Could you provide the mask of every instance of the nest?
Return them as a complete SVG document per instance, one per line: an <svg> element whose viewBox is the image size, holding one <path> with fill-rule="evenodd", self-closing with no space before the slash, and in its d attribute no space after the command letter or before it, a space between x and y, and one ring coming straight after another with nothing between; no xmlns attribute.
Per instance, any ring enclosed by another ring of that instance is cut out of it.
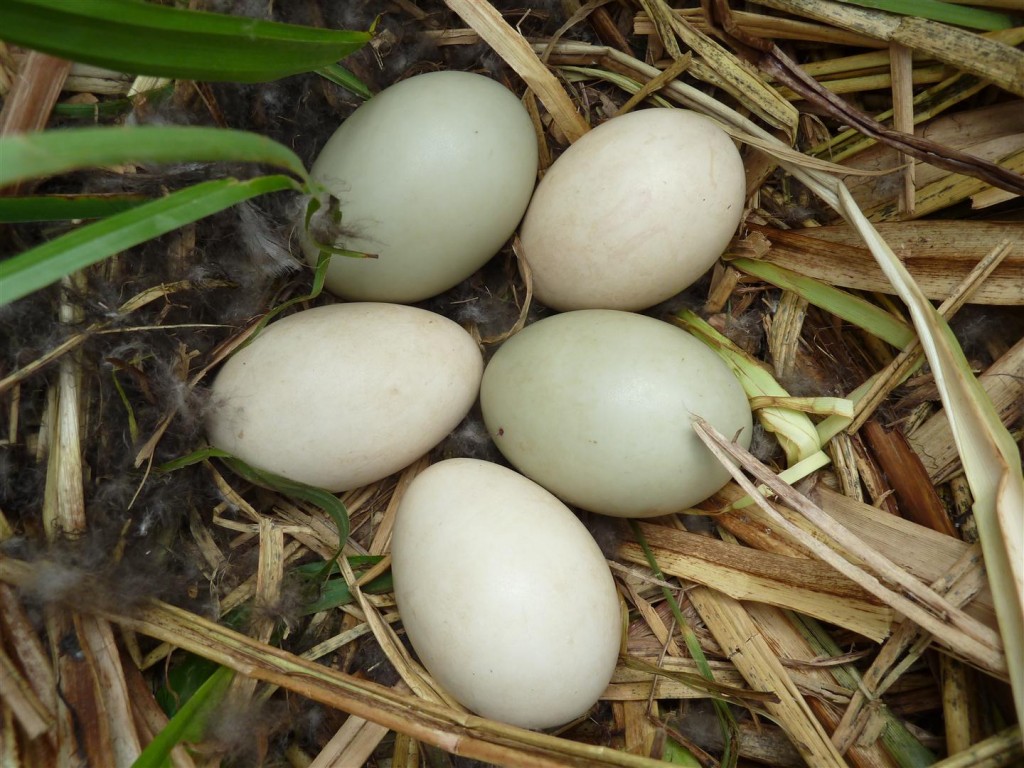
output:
<svg viewBox="0 0 1024 768"><path fill-rule="evenodd" d="M719 1L679 10L660 0L515 4L492 2L228 3L205 0L198 8L336 29L376 29L372 41L343 63L373 92L419 72L455 68L488 74L524 98L539 133L542 171L589 127L635 108L684 106L716 118L742 146L749 192L745 221L722 259L700 283L647 313L697 332L754 379L748 392L760 426L749 454L708 429L700 432L737 478L699 508L631 525L580 512L607 556L629 618L614 679L592 711L552 733L530 732L468 714L439 689L406 643L388 576L390 527L406 486L431 462L458 455L502 461L474 413L433 452L394 477L329 499L258 486L205 451L202 420L212 372L271 313L331 303L296 254L303 199L289 191L254 198L111 257L0 308L3 344L0 480L0 707L5 765L213 765L370 766L764 764L775 766L1008 765L1021 760L1021 549L1020 442L1024 396L1024 241L1021 224L1022 27L1004 24L988 33L821 0L772 0L740 12ZM362 100L352 91L313 73L254 85L137 79L1 45L2 134L92 123L205 125L254 131L293 149L307 168L332 131ZM510 242L482 271L423 306L463 324L488 351L548 310L531 301L529 273ZM130 203L218 177L254 178L253 167L199 162L80 170L33 183L31 193ZM5 255L22 253L73 227L56 221L12 226L0 236Z"/></svg>

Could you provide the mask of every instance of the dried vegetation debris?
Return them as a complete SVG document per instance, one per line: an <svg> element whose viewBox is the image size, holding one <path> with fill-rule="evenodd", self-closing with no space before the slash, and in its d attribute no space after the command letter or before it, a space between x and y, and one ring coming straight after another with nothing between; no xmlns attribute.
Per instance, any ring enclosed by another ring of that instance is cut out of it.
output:
<svg viewBox="0 0 1024 768"><path fill-rule="evenodd" d="M212 462L164 473L157 468L200 447L206 373L239 340L238 330L275 305L308 292L311 274L295 257L296 196L280 193L200 221L1 310L0 546L5 585L0 585L0 648L11 686L0 695L6 734L23 764L124 764L167 723L151 692L167 696L175 675L203 669L201 655L243 669L195 751L175 751L175 765L266 764L474 765L437 747L490 762L521 765L644 764L636 755L668 757L674 743L689 747L703 765L717 765L726 743L686 643L687 632L709 659L717 683L739 698L731 740L742 759L773 765L924 765L942 754L1020 759L1020 735L1003 731L1015 709L997 650L993 594L983 578L967 486L929 368L890 385L851 435L839 430L826 446L832 464L799 484L805 500L857 537L837 547L858 562L870 550L935 590L950 622L928 635L885 600L822 560L786 525L825 536L788 504L737 506L744 493L734 484L701 506L706 515L646 521L639 527L663 574L655 576L635 535L619 523L591 520L630 610L625 657L600 705L553 740L474 720L445 702L407 648L390 593L372 586L386 571L389 534L401 493L425 461L373 486L342 494L352 522L347 554L386 556L357 566L354 600L338 609L304 614L317 583L299 567L331 558L339 547L337 526L316 507L247 484ZM823 0L802 7L776 0L730 15L724 2L675 11L662 2L488 4L545 56L549 71L465 9L466 3L416 3L201 3L206 9L336 28L364 28L379 17L375 42L345 63L375 91L414 73L441 68L482 70L521 93L541 70L555 72L562 102L532 103L549 165L583 117L593 125L616 114L630 98L623 86L675 68L657 95L686 104L682 82L757 117L815 157L878 174L846 177L853 196L933 301L942 301L1007 237L1012 243L951 322L961 344L1018 443L1024 430L1024 241L1019 193L1022 101L1006 78L1019 57L968 60L963 34L923 42L918 26L897 27ZM775 160L747 147L750 212L724 263L690 291L650 311L660 317L693 308L751 358L762 361L791 396L843 397L896 359L899 350L789 289L743 270L745 257L856 293L909 327L909 316L857 235ZM260 85L177 83L161 96L135 101L132 122L215 125L257 131L293 148L307 165L358 98L314 75ZM425 305L473 330L489 350L518 321L527 291L510 245L479 274ZM822 89L794 80L791 61L841 96L844 110L909 115L930 150L955 159L964 151L1000 168L906 161L907 144L876 142ZM210 171L192 166L84 171L45 183L51 192L150 191L176 188ZM476 413L434 453L500 460ZM59 101L120 98L129 81L84 79L75 66ZM0 234L3 254L17 253L61 230L50 224L10 227ZM785 468L785 456L772 433L761 430L753 452L775 472ZM9 90L25 56L7 50L0 79ZM920 53L904 71L890 67L901 44ZM1019 27L986 36L1013 46L1023 41ZM664 591L667 585L687 626L680 627ZM75 125L57 112L45 125ZM526 322L547 312L534 303Z"/></svg>

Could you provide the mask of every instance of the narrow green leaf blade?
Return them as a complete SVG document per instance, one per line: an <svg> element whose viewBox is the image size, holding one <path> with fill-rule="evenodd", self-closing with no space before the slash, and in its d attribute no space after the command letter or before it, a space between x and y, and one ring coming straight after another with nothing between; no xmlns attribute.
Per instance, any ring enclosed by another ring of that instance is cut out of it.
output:
<svg viewBox="0 0 1024 768"><path fill-rule="evenodd" d="M133 764L131 768L160 768L168 764L171 750L185 738L196 739L205 729L205 722L211 709L221 701L235 673L229 668L221 667L197 690L142 752Z"/></svg>
<svg viewBox="0 0 1024 768"><path fill-rule="evenodd" d="M237 458L224 456L220 459L234 472L248 481L291 497L301 499L317 506L328 514L335 523L338 530L340 548L344 546L350 531L350 523L347 509L342 501L330 491L298 482L251 466Z"/></svg>
<svg viewBox="0 0 1024 768"><path fill-rule="evenodd" d="M1014 19L1010 15L984 9L961 6L939 0L841 0L842 3L908 16L931 20L964 27L989 31L1007 29L1014 26Z"/></svg>
<svg viewBox="0 0 1024 768"><path fill-rule="evenodd" d="M266 164L288 171L306 181L308 175L301 160L287 147L266 137L250 132L204 127L99 127L64 129L2 137L0 141L0 188L24 180L45 177L78 169L127 163L224 162L249 162Z"/></svg>
<svg viewBox="0 0 1024 768"><path fill-rule="evenodd" d="M372 38L369 32L321 29L192 10L134 0L4 0L0 5L0 26L5 41L69 59L129 73L208 81L263 82L319 69L352 54Z"/></svg>
<svg viewBox="0 0 1024 768"><path fill-rule="evenodd" d="M151 199L143 195L84 195L60 195L0 197L0 223L59 221L102 218L128 210L146 202Z"/></svg>
<svg viewBox="0 0 1024 768"><path fill-rule="evenodd" d="M365 100L369 100L373 95L368 86L353 73L344 67L338 64L332 64L318 70L317 73L326 79L338 85L347 89Z"/></svg>
<svg viewBox="0 0 1024 768"><path fill-rule="evenodd" d="M289 177L277 175L260 177L246 181L224 179L207 182L175 192L163 198L82 227L4 261L0 261L0 305L8 303L59 280L63 276L84 268L114 254L253 197L270 192L297 188L296 182Z"/></svg>
<svg viewBox="0 0 1024 768"><path fill-rule="evenodd" d="M882 309L859 297L812 278L807 277L769 262L746 258L729 259L732 266L784 289L793 291L813 304L875 335L897 348L902 348L915 338L914 330L904 322Z"/></svg>

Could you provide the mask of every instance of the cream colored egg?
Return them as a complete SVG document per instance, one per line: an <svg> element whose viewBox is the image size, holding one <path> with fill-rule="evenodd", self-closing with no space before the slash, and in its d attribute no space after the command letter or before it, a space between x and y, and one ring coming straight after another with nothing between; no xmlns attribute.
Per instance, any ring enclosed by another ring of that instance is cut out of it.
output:
<svg viewBox="0 0 1024 768"><path fill-rule="evenodd" d="M593 308L636 310L650 307L682 291L703 275L723 252L741 220L745 193L744 168L739 154L728 135L711 120L696 113L679 109L656 108L638 111L609 120L586 134L557 159L537 188L522 225L521 238L524 254L532 268L535 294L540 301L559 310Z"/></svg>
<svg viewBox="0 0 1024 768"><path fill-rule="evenodd" d="M521 219L534 188L537 168L537 141L529 115L513 93L492 79L467 72L445 71L417 75L388 88L357 109L329 139L312 168L312 175L340 200L342 233L336 240L337 247L377 255L376 260L333 256L325 279L329 291L348 299L411 303L439 294L468 277L499 251ZM307 238L303 246L310 264L316 263L318 253Z"/></svg>
<svg viewBox="0 0 1024 768"><path fill-rule="evenodd" d="M592 537L570 510L539 485L505 467L474 459L452 459L430 466L411 483L398 508L392 539L392 567L397 605L408 637L427 670L456 699L476 714L527 728L545 728L562 724L588 711L608 685L618 656L622 624L617 593L604 557Z"/></svg>
<svg viewBox="0 0 1024 768"><path fill-rule="evenodd" d="M259 468L299 482L336 491L349 490L378 480L410 464L441 441L464 417L476 399L483 365L480 351L471 336L455 323L442 316L409 306L373 303L354 303L319 307L294 314L269 325L254 341L231 357L214 380L206 425L211 444Z"/></svg>
<svg viewBox="0 0 1024 768"><path fill-rule="evenodd" d="M698 438L691 425L691 414L702 417L726 435L748 447L752 430L751 412L742 387L725 363L703 344L682 329L650 317L613 310L579 310L549 317L529 326L505 343L487 365L481 387L481 404L487 429L500 451L516 468L567 502L594 512L622 517L650 517L684 510L712 495L728 481L730 475Z"/></svg>

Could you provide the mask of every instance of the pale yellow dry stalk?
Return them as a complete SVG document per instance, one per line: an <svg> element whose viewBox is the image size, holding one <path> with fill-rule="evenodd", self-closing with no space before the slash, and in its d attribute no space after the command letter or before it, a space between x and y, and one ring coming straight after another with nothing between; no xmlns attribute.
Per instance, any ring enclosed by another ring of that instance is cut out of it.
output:
<svg viewBox="0 0 1024 768"><path fill-rule="evenodd" d="M888 13L828 0L755 0L758 4L799 16L807 17L891 43L898 43L985 79L1012 93L1024 96L1024 53L1003 42L931 20Z"/></svg>
<svg viewBox="0 0 1024 768"><path fill-rule="evenodd" d="M508 24L490 3L471 0L445 0L446 4L456 13L516 71L540 100L562 132L571 143L588 131L589 127L557 80L538 58L525 38Z"/></svg>
<svg viewBox="0 0 1024 768"><path fill-rule="evenodd" d="M403 695L385 687L340 672L273 647L267 646L217 623L157 601L149 601L128 615L106 607L91 609L96 615L216 662L244 674L277 685L296 694L339 709L435 745L447 751L500 765L530 765L539 768L560 768L582 764L626 768L662 768L662 762L608 748L579 743L462 713L449 707ZM0 582L22 586L32 578L32 565L9 558L0 559Z"/></svg>
<svg viewBox="0 0 1024 768"><path fill-rule="evenodd" d="M938 637L954 651L989 673L1005 678L1007 661L998 635L956 607L885 558L864 545L858 538L785 483L739 445L732 443L705 421L694 417L693 430L729 470L735 480L774 522L801 545L912 621ZM791 508L797 511L813 524L822 538L810 535L778 513L763 497L742 472L748 470ZM850 562L825 542L830 540L853 554L877 576ZM897 592L885 586L880 578L901 588ZM907 599L904 594L912 595L914 600Z"/></svg>

